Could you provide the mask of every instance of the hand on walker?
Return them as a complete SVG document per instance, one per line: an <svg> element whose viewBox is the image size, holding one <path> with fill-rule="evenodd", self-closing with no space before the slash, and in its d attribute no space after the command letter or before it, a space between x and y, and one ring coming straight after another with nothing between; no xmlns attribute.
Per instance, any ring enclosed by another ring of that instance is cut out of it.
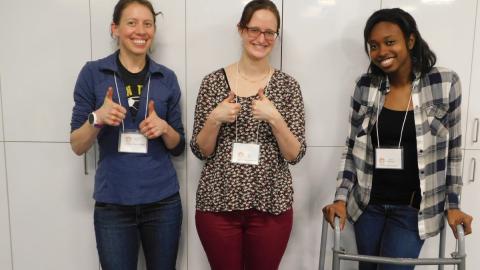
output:
<svg viewBox="0 0 480 270"><path fill-rule="evenodd" d="M322 209L325 219L329 222L333 229L334 227L334 220L336 216L340 218L340 229L343 230L345 225L346 219L346 202L342 201L337 201L332 204L326 206Z"/></svg>
<svg viewBox="0 0 480 270"><path fill-rule="evenodd" d="M456 228L458 224L463 226L465 235L471 234L472 233L472 229L471 225L473 218L473 217L463 212L459 209L451 209L447 210L447 219L448 223L454 234L455 238L458 238L457 232Z"/></svg>
<svg viewBox="0 0 480 270"><path fill-rule="evenodd" d="M252 112L253 118L262 121L266 121L264 122L270 123L275 119L281 118L280 114L274 105L264 94L264 90L262 87L258 92L259 99L255 100L252 101Z"/></svg>
<svg viewBox="0 0 480 270"><path fill-rule="evenodd" d="M126 117L126 109L122 106L112 100L113 92L113 88L109 87L106 94L103 105L95 112L99 120L98 124L103 125L117 126L121 124L122 120Z"/></svg>
<svg viewBox="0 0 480 270"><path fill-rule="evenodd" d="M231 91L226 99L225 99L219 104L217 106L211 113L209 117L210 118L215 121L217 125L221 125L223 123L231 123L235 122L237 116L241 109L241 105L237 103L234 102L235 98L235 94Z"/></svg>
<svg viewBox="0 0 480 270"><path fill-rule="evenodd" d="M139 126L140 132L149 139L154 139L159 137L166 133L168 128L168 123L164 120L159 117L155 110L154 100L150 100L148 106L148 117L141 122Z"/></svg>

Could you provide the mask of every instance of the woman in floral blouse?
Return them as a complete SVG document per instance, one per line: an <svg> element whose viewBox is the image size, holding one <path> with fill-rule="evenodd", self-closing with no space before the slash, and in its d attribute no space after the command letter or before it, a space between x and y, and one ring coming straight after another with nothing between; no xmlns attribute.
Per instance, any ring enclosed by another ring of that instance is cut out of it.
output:
<svg viewBox="0 0 480 270"><path fill-rule="evenodd" d="M305 137L304 108L299 84L290 76L271 67L269 57L278 36L280 17L277 9L273 2L266 0L255 0L247 3L237 27L242 40L243 51L239 61L211 73L203 79L197 99L194 127L191 143L192 152L199 158L206 161L201 176L197 192L196 219L197 230L211 266L213 270L222 269L234 270L253 269L272 270L277 269L288 242L292 226L292 209L293 195L292 178L287 164L296 164L304 156L306 149Z"/></svg>

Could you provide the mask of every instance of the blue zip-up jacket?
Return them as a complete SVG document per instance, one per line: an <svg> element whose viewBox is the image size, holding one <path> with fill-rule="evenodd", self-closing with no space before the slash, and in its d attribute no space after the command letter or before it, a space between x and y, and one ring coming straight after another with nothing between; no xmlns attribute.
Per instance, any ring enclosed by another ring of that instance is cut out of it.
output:
<svg viewBox="0 0 480 270"><path fill-rule="evenodd" d="M173 150L168 150L164 144L162 137L148 141L148 154L122 153L118 152L119 133L123 127L103 126L97 137L100 154L95 178L94 199L99 202L127 205L143 204L158 201L178 192L179 186L175 169L170 159L170 154L175 156L181 154L185 147L184 131L181 119L181 109L179 105L181 94L176 76L173 71L155 62L149 58L149 69L147 73L145 85L141 94L138 114L134 123L129 111L125 87L119 75L116 59L119 51L105 58L95 61L87 62L79 74L74 91L74 104L71 122L71 131L78 129L87 121L89 114L102 106L109 86L113 88L113 101L125 107L127 114L124 120L125 129L137 130L146 112L148 79L150 75L150 88L149 99L154 101L156 113L177 131L180 135L180 142ZM115 85L114 72L116 75L121 102L119 102Z"/></svg>

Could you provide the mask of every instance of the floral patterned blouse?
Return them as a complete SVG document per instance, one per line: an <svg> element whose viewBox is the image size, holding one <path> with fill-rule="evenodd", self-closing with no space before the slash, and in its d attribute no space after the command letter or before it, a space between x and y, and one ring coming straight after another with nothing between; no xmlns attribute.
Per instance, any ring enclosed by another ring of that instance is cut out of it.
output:
<svg viewBox="0 0 480 270"><path fill-rule="evenodd" d="M214 212L253 209L274 214L279 214L291 208L293 201L293 193L292 178L287 164L297 164L306 153L304 106L299 84L295 79L279 70L274 71L265 94L273 103L286 122L291 131L302 145L297 158L289 162L283 158L276 140L268 123L254 119L251 110L251 102L259 96L238 97L238 101L241 105L241 110L235 123L222 124L218 135L216 149L210 157L203 156L197 143L196 139L211 111L226 98L231 90L224 69L220 69L204 77L198 95L195 112L193 133L190 145L194 155L205 162L197 190L196 205L197 210ZM259 165L251 165L231 163L232 148L236 135L235 128L237 127L237 142L246 143L256 143L258 130L258 142L260 146L260 156Z"/></svg>

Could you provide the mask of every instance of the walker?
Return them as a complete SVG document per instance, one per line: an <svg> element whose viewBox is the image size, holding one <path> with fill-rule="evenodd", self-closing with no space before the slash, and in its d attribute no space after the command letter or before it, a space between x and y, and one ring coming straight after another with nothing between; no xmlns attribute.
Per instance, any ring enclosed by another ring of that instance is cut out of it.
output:
<svg viewBox="0 0 480 270"><path fill-rule="evenodd" d="M451 253L451 258L445 258L445 247L446 225L444 226L440 233L439 258L420 258L416 259L408 258L394 258L377 256L361 255L350 253L340 246L340 238L341 234L339 217L335 217L334 241L333 254L332 270L340 270L340 261L342 260L367 262L388 264L401 265L438 265L438 270L443 270L445 265L457 265L459 270L466 270L465 237L462 225L457 225L457 233L458 237L457 242L458 251ZM319 265L319 270L324 270L326 246L327 240L327 233L329 225L326 219L324 217L323 220Z"/></svg>

